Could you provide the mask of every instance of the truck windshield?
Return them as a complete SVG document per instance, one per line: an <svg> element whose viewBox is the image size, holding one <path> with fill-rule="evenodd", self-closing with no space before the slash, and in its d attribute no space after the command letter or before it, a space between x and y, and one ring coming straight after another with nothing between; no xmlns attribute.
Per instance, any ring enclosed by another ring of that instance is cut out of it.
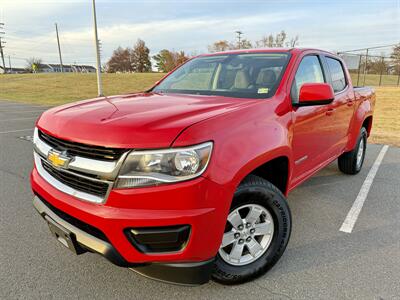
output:
<svg viewBox="0 0 400 300"><path fill-rule="evenodd" d="M153 89L153 92L166 93L176 93L206 95L218 95L230 97L249 98L268 98L274 95L275 91L279 84L280 80L288 61L289 53L277 52L275 53L263 53L225 54L199 57L191 60L180 67L172 73Z"/></svg>

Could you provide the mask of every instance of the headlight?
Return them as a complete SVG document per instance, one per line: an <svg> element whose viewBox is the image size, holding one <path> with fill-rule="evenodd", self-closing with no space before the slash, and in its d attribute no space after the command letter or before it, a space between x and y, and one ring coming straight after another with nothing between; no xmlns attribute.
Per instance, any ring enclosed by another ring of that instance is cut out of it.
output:
<svg viewBox="0 0 400 300"><path fill-rule="evenodd" d="M126 188L159 185L165 183L170 183L188 180L199 176L205 171L210 159L213 144L210 141L199 145L188 147L162 150L140 151L132 151L127 157L122 167L115 186L117 188Z"/></svg>

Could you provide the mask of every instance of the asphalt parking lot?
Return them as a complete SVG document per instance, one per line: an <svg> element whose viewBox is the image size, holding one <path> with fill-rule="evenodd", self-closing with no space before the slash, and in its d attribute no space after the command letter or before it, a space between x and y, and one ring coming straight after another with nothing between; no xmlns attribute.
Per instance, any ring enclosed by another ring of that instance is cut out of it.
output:
<svg viewBox="0 0 400 300"><path fill-rule="evenodd" d="M217 298L226 299L400 299L400 148L390 147L384 157L371 186L363 207L351 233L346 233L339 230L358 195L369 172L383 146L369 144L366 159L362 172L356 176L347 176L340 173L334 162L290 194L289 201L293 217L293 230L287 251L275 267L267 274L253 282L237 286L223 286L212 282L198 287L185 287L166 284L147 279L127 269L117 267L95 254L75 256L58 243L49 233L47 226L32 207L32 195L29 184L29 173L32 167L32 145L29 140L36 119L46 107L24 105L7 101L0 101L0 276L0 299L30 298L137 299L212 299Z"/></svg>

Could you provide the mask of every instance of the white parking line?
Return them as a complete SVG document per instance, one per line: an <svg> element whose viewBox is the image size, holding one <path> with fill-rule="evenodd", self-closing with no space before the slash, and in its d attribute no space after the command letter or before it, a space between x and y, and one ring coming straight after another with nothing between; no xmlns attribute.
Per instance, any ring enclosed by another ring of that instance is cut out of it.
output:
<svg viewBox="0 0 400 300"><path fill-rule="evenodd" d="M32 131L35 129L31 128L27 128L29 129L21 129L17 130L5 131L0 132L0 134L4 134L17 132L26 131Z"/></svg>
<svg viewBox="0 0 400 300"><path fill-rule="evenodd" d="M346 233L351 233L360 213L368 194L374 179L380 166L385 155L389 147L388 145L384 145L379 154L369 172L353 205L347 215L342 225L339 230Z"/></svg>

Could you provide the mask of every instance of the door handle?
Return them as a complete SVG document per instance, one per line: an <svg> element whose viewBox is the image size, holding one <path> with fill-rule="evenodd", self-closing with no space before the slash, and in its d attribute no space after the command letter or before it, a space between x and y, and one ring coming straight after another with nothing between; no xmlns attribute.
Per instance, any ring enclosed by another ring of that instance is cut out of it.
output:
<svg viewBox="0 0 400 300"><path fill-rule="evenodd" d="M335 110L336 109L330 108L332 109L328 109L326 112L326 115L329 116L333 115L333 114Z"/></svg>

